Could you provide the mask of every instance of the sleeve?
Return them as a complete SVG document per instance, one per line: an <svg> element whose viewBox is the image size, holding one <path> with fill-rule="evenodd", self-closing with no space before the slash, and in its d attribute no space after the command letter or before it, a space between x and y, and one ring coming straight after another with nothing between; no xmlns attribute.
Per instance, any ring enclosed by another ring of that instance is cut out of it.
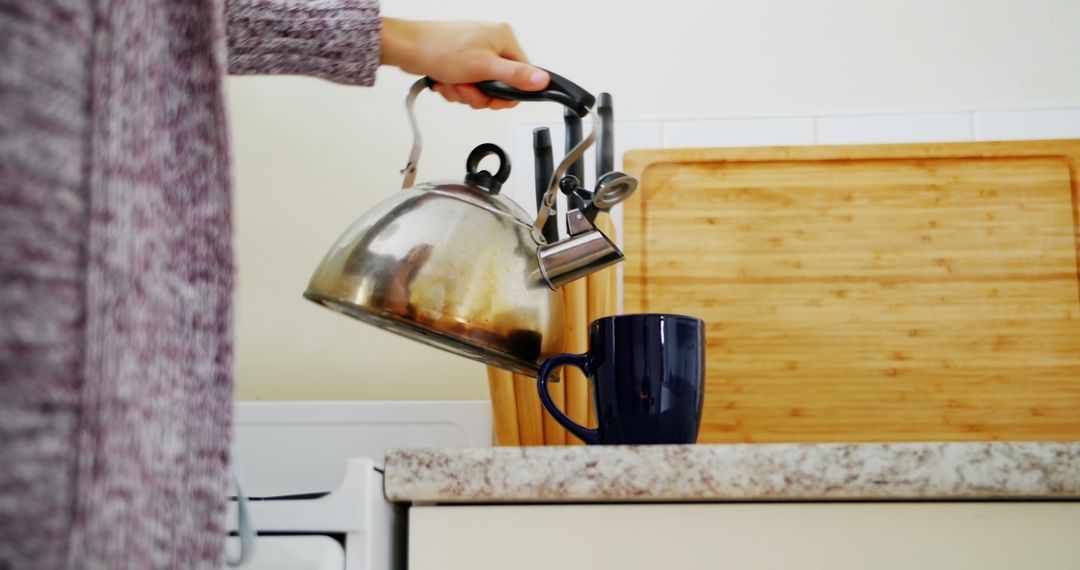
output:
<svg viewBox="0 0 1080 570"><path fill-rule="evenodd" d="M372 85L381 59L381 21L378 0L225 0L228 72L232 74L292 74L312 76L352 85Z"/></svg>

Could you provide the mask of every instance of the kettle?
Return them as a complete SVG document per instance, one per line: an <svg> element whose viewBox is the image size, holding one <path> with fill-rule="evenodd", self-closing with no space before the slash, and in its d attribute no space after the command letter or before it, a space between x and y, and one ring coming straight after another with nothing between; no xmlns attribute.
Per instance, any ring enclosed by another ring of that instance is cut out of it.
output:
<svg viewBox="0 0 1080 570"><path fill-rule="evenodd" d="M413 108L417 95L435 84L429 77L417 80L405 100L414 140L400 189L355 221L329 250L312 275L303 297L334 310L401 335L494 366L533 375L547 358L563 351L564 308L559 286L625 259L621 250L592 223L598 212L610 209L635 191L636 180L620 173L608 173L593 194L579 187L573 177L564 178L570 165L582 157L606 119L594 111L595 98L581 87L552 72L549 87L539 92L520 91L502 82L482 82L475 85L488 96L521 101L547 100L562 104L579 117L592 116L593 131L567 153L554 173L535 220L499 191L511 173L507 153L492 143L478 145L467 158L464 180L414 184L422 143ZM552 212L559 191L589 195L589 206L567 213L567 237L549 244L541 231ZM478 169L481 161L492 154L499 161L496 173Z"/></svg>

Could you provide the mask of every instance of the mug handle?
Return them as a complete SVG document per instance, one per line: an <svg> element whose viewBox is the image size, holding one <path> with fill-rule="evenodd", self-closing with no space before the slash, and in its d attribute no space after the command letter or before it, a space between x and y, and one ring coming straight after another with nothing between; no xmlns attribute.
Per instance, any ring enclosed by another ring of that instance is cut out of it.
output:
<svg viewBox="0 0 1080 570"><path fill-rule="evenodd" d="M576 423L565 415L555 404L551 398L547 386L547 379L553 369L566 365L572 365L578 367L588 376L590 375L587 354L564 354L554 355L543 363L538 374L538 389L541 402L554 419L571 433L586 443L592 445L599 444L599 430L586 428Z"/></svg>

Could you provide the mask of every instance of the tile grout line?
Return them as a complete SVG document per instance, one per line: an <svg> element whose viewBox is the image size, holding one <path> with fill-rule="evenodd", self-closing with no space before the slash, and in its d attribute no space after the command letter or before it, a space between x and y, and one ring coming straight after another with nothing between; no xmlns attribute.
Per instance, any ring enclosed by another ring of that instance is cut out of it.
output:
<svg viewBox="0 0 1080 570"><path fill-rule="evenodd" d="M752 117L656 119L652 120L640 117L618 122L635 123L653 123L657 125L660 148L676 148L672 139L676 123L717 123L771 121L796 121L809 118L812 122L812 145L823 145L823 122L832 119L857 118L872 120L901 118L906 116L967 115L967 130L962 141L979 142L987 140L980 120L982 115L993 114L1003 115L1033 113L1073 113L1080 112L1080 107L1068 108L1003 110L991 111L946 111L890 113L855 115L795 115L783 117ZM1060 131L1050 132L1040 124L1022 124L1011 137L1026 139L1055 138L1080 138L1080 132L1074 135L1069 135L1069 130L1063 135ZM869 141L858 144L886 144L894 141L894 134L890 134L888 129L880 129L881 131ZM545 123L521 123L526 127L547 126ZM766 143L757 140L752 146L759 146ZM780 140L771 144L790 144Z"/></svg>

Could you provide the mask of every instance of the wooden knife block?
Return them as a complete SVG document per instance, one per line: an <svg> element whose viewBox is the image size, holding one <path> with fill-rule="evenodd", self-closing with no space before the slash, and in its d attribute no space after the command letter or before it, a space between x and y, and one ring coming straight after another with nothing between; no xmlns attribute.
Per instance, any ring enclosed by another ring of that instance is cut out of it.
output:
<svg viewBox="0 0 1080 570"><path fill-rule="evenodd" d="M496 445L512 446L559 445L582 445L581 441L568 433L544 409L537 394L536 378L517 374L489 366L487 372L495 422ZM566 285L562 289L566 313L565 352L584 353L587 349L587 333L589 323L598 318L615 314L617 310L617 272L615 267L610 267ZM554 402L573 420L589 427L595 427L596 422L591 389L588 379L576 367L565 367L560 372L561 382L548 384ZM596 225L608 236L615 236L615 229L608 214L602 214L596 218Z"/></svg>

